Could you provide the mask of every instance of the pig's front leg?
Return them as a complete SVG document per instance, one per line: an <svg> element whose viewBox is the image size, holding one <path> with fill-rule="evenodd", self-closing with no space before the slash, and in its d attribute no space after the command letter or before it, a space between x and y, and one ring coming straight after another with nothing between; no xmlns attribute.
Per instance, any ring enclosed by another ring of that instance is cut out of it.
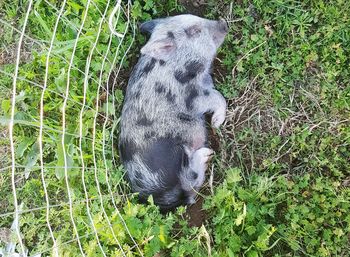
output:
<svg viewBox="0 0 350 257"><path fill-rule="evenodd" d="M194 105L196 106L196 110L199 115L203 115L205 113L209 112L213 112L211 123L213 127L217 128L224 122L226 115L226 101L219 91L215 90L213 86L212 80L207 77L203 82L202 89L203 93L194 100Z"/></svg>
<svg viewBox="0 0 350 257"><path fill-rule="evenodd" d="M221 94L221 93L214 89L211 89L209 95L207 99L203 99L204 101L208 101L208 110L205 112L213 112L211 123L213 127L218 128L225 121L226 113L226 103L225 99Z"/></svg>

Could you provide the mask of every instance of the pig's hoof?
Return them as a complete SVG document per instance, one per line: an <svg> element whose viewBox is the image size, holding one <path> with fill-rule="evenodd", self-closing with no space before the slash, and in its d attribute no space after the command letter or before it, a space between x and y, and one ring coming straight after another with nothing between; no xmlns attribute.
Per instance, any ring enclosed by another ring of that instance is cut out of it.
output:
<svg viewBox="0 0 350 257"><path fill-rule="evenodd" d="M199 163L205 166L207 166L206 165L208 161L212 156L214 152L212 149L206 148L205 147L198 149L194 154L194 161Z"/></svg>
<svg viewBox="0 0 350 257"><path fill-rule="evenodd" d="M219 110L213 114L211 123L214 128L219 128L219 127L225 120L226 114L226 110Z"/></svg>
<svg viewBox="0 0 350 257"><path fill-rule="evenodd" d="M194 196L190 196L187 200L187 203L188 205L192 205L196 203L195 198Z"/></svg>

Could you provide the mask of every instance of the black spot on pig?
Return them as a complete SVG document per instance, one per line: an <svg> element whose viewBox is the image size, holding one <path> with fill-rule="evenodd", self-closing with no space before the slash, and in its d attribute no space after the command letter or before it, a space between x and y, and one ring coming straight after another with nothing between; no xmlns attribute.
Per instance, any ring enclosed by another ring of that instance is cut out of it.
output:
<svg viewBox="0 0 350 257"><path fill-rule="evenodd" d="M147 131L146 133L145 131L144 137L145 139L149 139L155 137L156 135L155 131Z"/></svg>
<svg viewBox="0 0 350 257"><path fill-rule="evenodd" d="M184 30L188 38L191 38L199 36L201 32L201 28L197 25L194 25L185 29Z"/></svg>
<svg viewBox="0 0 350 257"><path fill-rule="evenodd" d="M151 120L146 117L145 113L141 114L139 118L137 120L136 124L140 126L150 126L152 125L154 121Z"/></svg>
<svg viewBox="0 0 350 257"><path fill-rule="evenodd" d="M193 117L192 116L182 112L178 113L177 117L180 121L188 123L189 122L193 121Z"/></svg>
<svg viewBox="0 0 350 257"><path fill-rule="evenodd" d="M169 103L174 103L176 98L176 95L172 94L170 90L169 91L166 95L166 98Z"/></svg>
<svg viewBox="0 0 350 257"><path fill-rule="evenodd" d="M191 173L190 171L189 178L192 180L196 180L198 177L198 173L192 171Z"/></svg>
<svg viewBox="0 0 350 257"><path fill-rule="evenodd" d="M194 99L198 96L198 90L196 88L192 87L189 91L189 92L186 98L185 99L185 104L187 109L189 110L193 109L193 103Z"/></svg>
<svg viewBox="0 0 350 257"><path fill-rule="evenodd" d="M163 214L169 213L167 212L172 211L178 206L181 205L186 204L187 196L185 191L178 185L174 187L162 192L156 192L152 194L154 200L156 204L157 202L161 210L159 211Z"/></svg>
<svg viewBox="0 0 350 257"><path fill-rule="evenodd" d="M204 71L204 66L200 61L194 60L192 61L188 61L185 65L186 70L187 72L191 72L195 74L198 74Z"/></svg>
<svg viewBox="0 0 350 257"><path fill-rule="evenodd" d="M183 84L189 81L195 77L189 77L189 75L185 72L180 71L182 70L176 70L174 74L175 79L178 81Z"/></svg>
<svg viewBox="0 0 350 257"><path fill-rule="evenodd" d="M152 71L155 66L155 65L157 61L155 58L152 58L144 67L142 71L142 76L145 75L146 75Z"/></svg>
<svg viewBox="0 0 350 257"><path fill-rule="evenodd" d="M204 66L201 62L197 61L188 61L185 65L185 72L184 72L180 70L176 70L174 74L175 79L179 81L179 82L183 84L187 83L192 80L200 73L204 71Z"/></svg>
<svg viewBox="0 0 350 257"><path fill-rule="evenodd" d="M143 33L149 33L151 34L157 25L157 21L155 20L150 20L145 22L140 25L140 32Z"/></svg>
<svg viewBox="0 0 350 257"><path fill-rule="evenodd" d="M167 34L169 38L174 39L175 37L173 33L174 32L168 31Z"/></svg>
<svg viewBox="0 0 350 257"><path fill-rule="evenodd" d="M182 161L182 166L184 167L188 167L189 165L189 160L188 156L184 151Z"/></svg>
<svg viewBox="0 0 350 257"><path fill-rule="evenodd" d="M159 82L156 82L155 87L155 91L160 94L164 93L166 90L163 84Z"/></svg>
<svg viewBox="0 0 350 257"><path fill-rule="evenodd" d="M160 65L163 66L167 63L165 61L160 59L159 62Z"/></svg>
<svg viewBox="0 0 350 257"><path fill-rule="evenodd" d="M207 90L204 90L203 93L206 97L207 96L211 93Z"/></svg>
<svg viewBox="0 0 350 257"><path fill-rule="evenodd" d="M165 185L168 187L174 187L179 181L178 175L181 170L183 159L184 150L182 146L178 144L177 140L174 138L169 138L163 137L159 138L150 144L143 152L141 157L145 165L153 172L161 175L161 179L166 181Z"/></svg>
<svg viewBox="0 0 350 257"><path fill-rule="evenodd" d="M128 162L132 160L134 155L138 152L138 149L135 143L130 140L126 140L121 140L119 144L119 149L121 160L124 162Z"/></svg>

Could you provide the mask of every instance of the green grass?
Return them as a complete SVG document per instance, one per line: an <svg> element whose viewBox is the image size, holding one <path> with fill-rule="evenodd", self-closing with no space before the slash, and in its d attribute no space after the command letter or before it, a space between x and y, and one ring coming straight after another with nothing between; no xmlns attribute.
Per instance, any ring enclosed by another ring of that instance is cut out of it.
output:
<svg viewBox="0 0 350 257"><path fill-rule="evenodd" d="M219 144L213 164L214 176L213 183L207 183L202 191L205 220L202 226L189 226L184 206L173 213L163 216L155 205L138 205L124 180L116 148L119 116L123 99L122 89L126 84L128 72L138 56L138 51L146 39L137 32L134 41L131 27L118 52L118 39L111 36L105 20L98 38L99 24L107 1L96 0L90 7L74 56L66 109L66 133L62 147L62 109L67 81L69 63L86 1L67 1L67 7L58 28L50 59L47 88L44 98L43 160L46 166L42 175L39 160L39 111L42 89L38 85L44 85L46 57L61 1L36 1L29 18L26 34L32 39L25 38L22 49L19 77L17 88L14 134L16 159L16 171L15 180L18 200L24 210L34 210L20 214L20 229L24 244L30 255L43 252L43 256L53 255L53 244L46 221L46 202L43 176L51 207L48 218L59 248L59 256L80 256L80 252L71 218L70 211L86 256L102 256L101 247L108 257L122 254L115 238L128 256L160 256L348 256L350 251L350 68L350 3L346 1L260 1L208 1L200 8L185 9L178 1L134 1L131 18L140 21L182 12L203 11L202 15L209 18L224 16L229 20L230 31L215 63L214 75L217 88L224 94L229 104L226 124L216 133ZM10 228L13 221L14 201L12 192L9 147L7 126L10 115L12 79L19 33L7 25L1 30L0 108L0 155L0 192L0 232ZM2 1L0 5L0 19L21 31L28 1ZM83 100L84 73L87 68L89 72L85 106L82 113L83 139L79 140L79 121ZM108 74L116 70L122 64L113 92ZM0 249L10 242L17 242L15 231L10 238L0 235ZM85 65L95 39L98 45L92 54L90 68ZM126 17L121 17L116 29L123 31L126 25ZM64 152L67 153L68 170L64 171ZM122 63L123 55L132 43L131 49ZM91 219L97 231L98 241L93 229ZM101 73L103 88L98 86ZM86 168L83 176L81 167L84 163ZM103 55L110 60L103 64ZM69 207L69 197L75 203ZM140 246L138 251L132 239ZM16 252L21 250L17 243ZM90 200L86 203L86 194Z"/></svg>

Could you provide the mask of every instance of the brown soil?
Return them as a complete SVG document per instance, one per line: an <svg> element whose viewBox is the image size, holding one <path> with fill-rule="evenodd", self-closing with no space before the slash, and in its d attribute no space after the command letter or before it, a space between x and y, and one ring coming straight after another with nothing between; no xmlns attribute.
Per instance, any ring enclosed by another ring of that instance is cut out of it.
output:
<svg viewBox="0 0 350 257"><path fill-rule="evenodd" d="M185 13L192 14L200 16L203 16L206 12L206 1L204 0L181 0L179 1L185 8Z"/></svg>
<svg viewBox="0 0 350 257"><path fill-rule="evenodd" d="M0 47L0 66L3 65L12 64L16 63L16 62L18 47L17 43L12 43L4 47ZM29 41L31 40L24 39L22 43L20 54L20 63L25 63L32 59L32 53L33 49L38 48L34 43L34 42ZM5 30L0 28L0 35L2 35L6 32L3 31Z"/></svg>
<svg viewBox="0 0 350 257"><path fill-rule="evenodd" d="M202 208L204 199L200 195L195 204L192 205L187 207L186 214L186 216L185 216L188 222L189 226L194 227L192 226L199 227L204 223L207 218L207 214Z"/></svg>
<svg viewBox="0 0 350 257"><path fill-rule="evenodd" d="M3 127L2 128L0 124L0 169L5 167L9 165L10 154L10 150L8 138L8 132L7 128Z"/></svg>
<svg viewBox="0 0 350 257"><path fill-rule="evenodd" d="M11 242L11 230L7 228L3 227L1 227L0 230L0 241L3 242L7 243Z"/></svg>

